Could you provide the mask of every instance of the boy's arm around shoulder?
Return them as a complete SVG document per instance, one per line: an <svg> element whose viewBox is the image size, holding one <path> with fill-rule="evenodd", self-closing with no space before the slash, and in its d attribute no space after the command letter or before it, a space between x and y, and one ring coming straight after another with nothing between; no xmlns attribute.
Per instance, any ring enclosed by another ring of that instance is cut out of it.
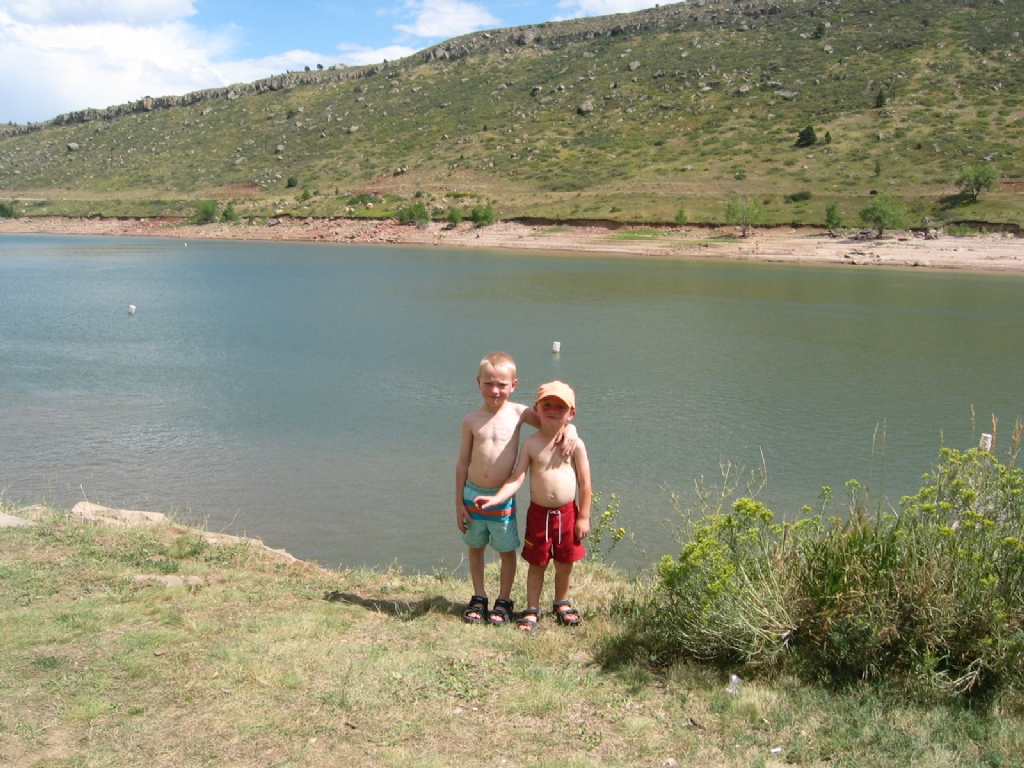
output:
<svg viewBox="0 0 1024 768"><path fill-rule="evenodd" d="M468 478L468 471L472 455L473 439L473 433L468 416L462 420L460 445L456 467L456 519L459 530L465 534L468 523L471 518L465 507L463 500L463 493L465 484Z"/></svg>
<svg viewBox="0 0 1024 768"><path fill-rule="evenodd" d="M563 427L556 438L556 444L561 445L561 451L564 456L572 456L578 439L578 433L575 426L570 423ZM524 410L520 416L520 423L526 424L536 429L540 429L540 422L539 417L533 407L524 406Z"/></svg>
<svg viewBox="0 0 1024 768"><path fill-rule="evenodd" d="M579 495L579 500L575 534L578 540L588 537L590 530L590 519L592 490L590 466L585 444L582 440L577 440L575 450L573 454L573 463L576 475Z"/></svg>

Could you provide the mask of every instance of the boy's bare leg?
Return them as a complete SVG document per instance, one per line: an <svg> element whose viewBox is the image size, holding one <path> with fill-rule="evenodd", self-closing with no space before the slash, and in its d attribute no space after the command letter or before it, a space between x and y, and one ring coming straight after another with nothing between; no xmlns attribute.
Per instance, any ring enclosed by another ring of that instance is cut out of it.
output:
<svg viewBox="0 0 1024 768"><path fill-rule="evenodd" d="M527 579L527 608L539 611L540 601L546 570L546 566L539 566L530 564Z"/></svg>
<svg viewBox="0 0 1024 768"><path fill-rule="evenodd" d="M554 602L559 602L568 599L573 563L566 563L555 561L555 572L554 587L555 591Z"/></svg>
<svg viewBox="0 0 1024 768"><path fill-rule="evenodd" d="M476 595L487 597L484 578L485 562L485 553L486 547L475 548L469 547L469 568L475 596Z"/></svg>
<svg viewBox="0 0 1024 768"><path fill-rule="evenodd" d="M500 579L498 599L509 600L514 583L517 566L517 561L516 550L500 553Z"/></svg>

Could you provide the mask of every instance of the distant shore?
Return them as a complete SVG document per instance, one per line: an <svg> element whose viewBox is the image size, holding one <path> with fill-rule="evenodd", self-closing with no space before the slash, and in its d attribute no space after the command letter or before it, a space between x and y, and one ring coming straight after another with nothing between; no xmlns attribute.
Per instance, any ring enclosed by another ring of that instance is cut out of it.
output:
<svg viewBox="0 0 1024 768"><path fill-rule="evenodd" d="M888 233L881 239L861 239L854 237L833 237L819 229L782 227L757 229L746 239L739 236L738 227L669 227L610 225L571 225L547 226L504 221L479 229L468 223L455 227L435 222L422 229L412 225L398 225L394 220L274 218L263 224L194 224L158 219L124 219L28 217L16 219L0 219L0 234L27 233L47 234L164 237L191 240L206 239L384 244L526 250L663 258L696 258L773 262L908 267L981 271L1024 272L1024 240L1010 235L994 234L967 236L940 235L934 240L915 232Z"/></svg>

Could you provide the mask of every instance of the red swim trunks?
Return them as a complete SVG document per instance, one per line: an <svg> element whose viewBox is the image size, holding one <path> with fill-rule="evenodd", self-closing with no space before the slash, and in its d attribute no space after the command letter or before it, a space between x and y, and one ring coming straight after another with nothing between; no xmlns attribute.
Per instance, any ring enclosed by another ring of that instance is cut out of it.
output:
<svg viewBox="0 0 1024 768"><path fill-rule="evenodd" d="M578 511L576 501L574 500L558 509L549 509L532 502L527 512L524 545L522 556L528 563L541 567L546 566L552 558L557 562L570 563L577 562L585 557L586 551L582 544L575 536L575 528Z"/></svg>

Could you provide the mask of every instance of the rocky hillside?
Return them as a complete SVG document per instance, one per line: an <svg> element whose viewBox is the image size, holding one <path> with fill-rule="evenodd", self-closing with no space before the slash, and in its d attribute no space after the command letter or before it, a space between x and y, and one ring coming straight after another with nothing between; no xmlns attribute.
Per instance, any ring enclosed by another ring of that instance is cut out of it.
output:
<svg viewBox="0 0 1024 768"><path fill-rule="evenodd" d="M201 198L216 199L245 215L380 215L417 197L440 208L490 199L500 215L670 222L682 206L689 221L721 221L731 196L761 200L770 222L821 223L827 204L837 202L847 220L877 191L905 202L913 224L922 219L1024 222L1024 72L1019 3L987 0L777 0L738 2L697 0L628 14L467 34L398 61L281 75L261 81L61 115L45 124L11 127L0 138L0 197L17 198L15 212L28 214L187 215ZM964 164L995 167L1000 183L972 202L952 185Z"/></svg>

